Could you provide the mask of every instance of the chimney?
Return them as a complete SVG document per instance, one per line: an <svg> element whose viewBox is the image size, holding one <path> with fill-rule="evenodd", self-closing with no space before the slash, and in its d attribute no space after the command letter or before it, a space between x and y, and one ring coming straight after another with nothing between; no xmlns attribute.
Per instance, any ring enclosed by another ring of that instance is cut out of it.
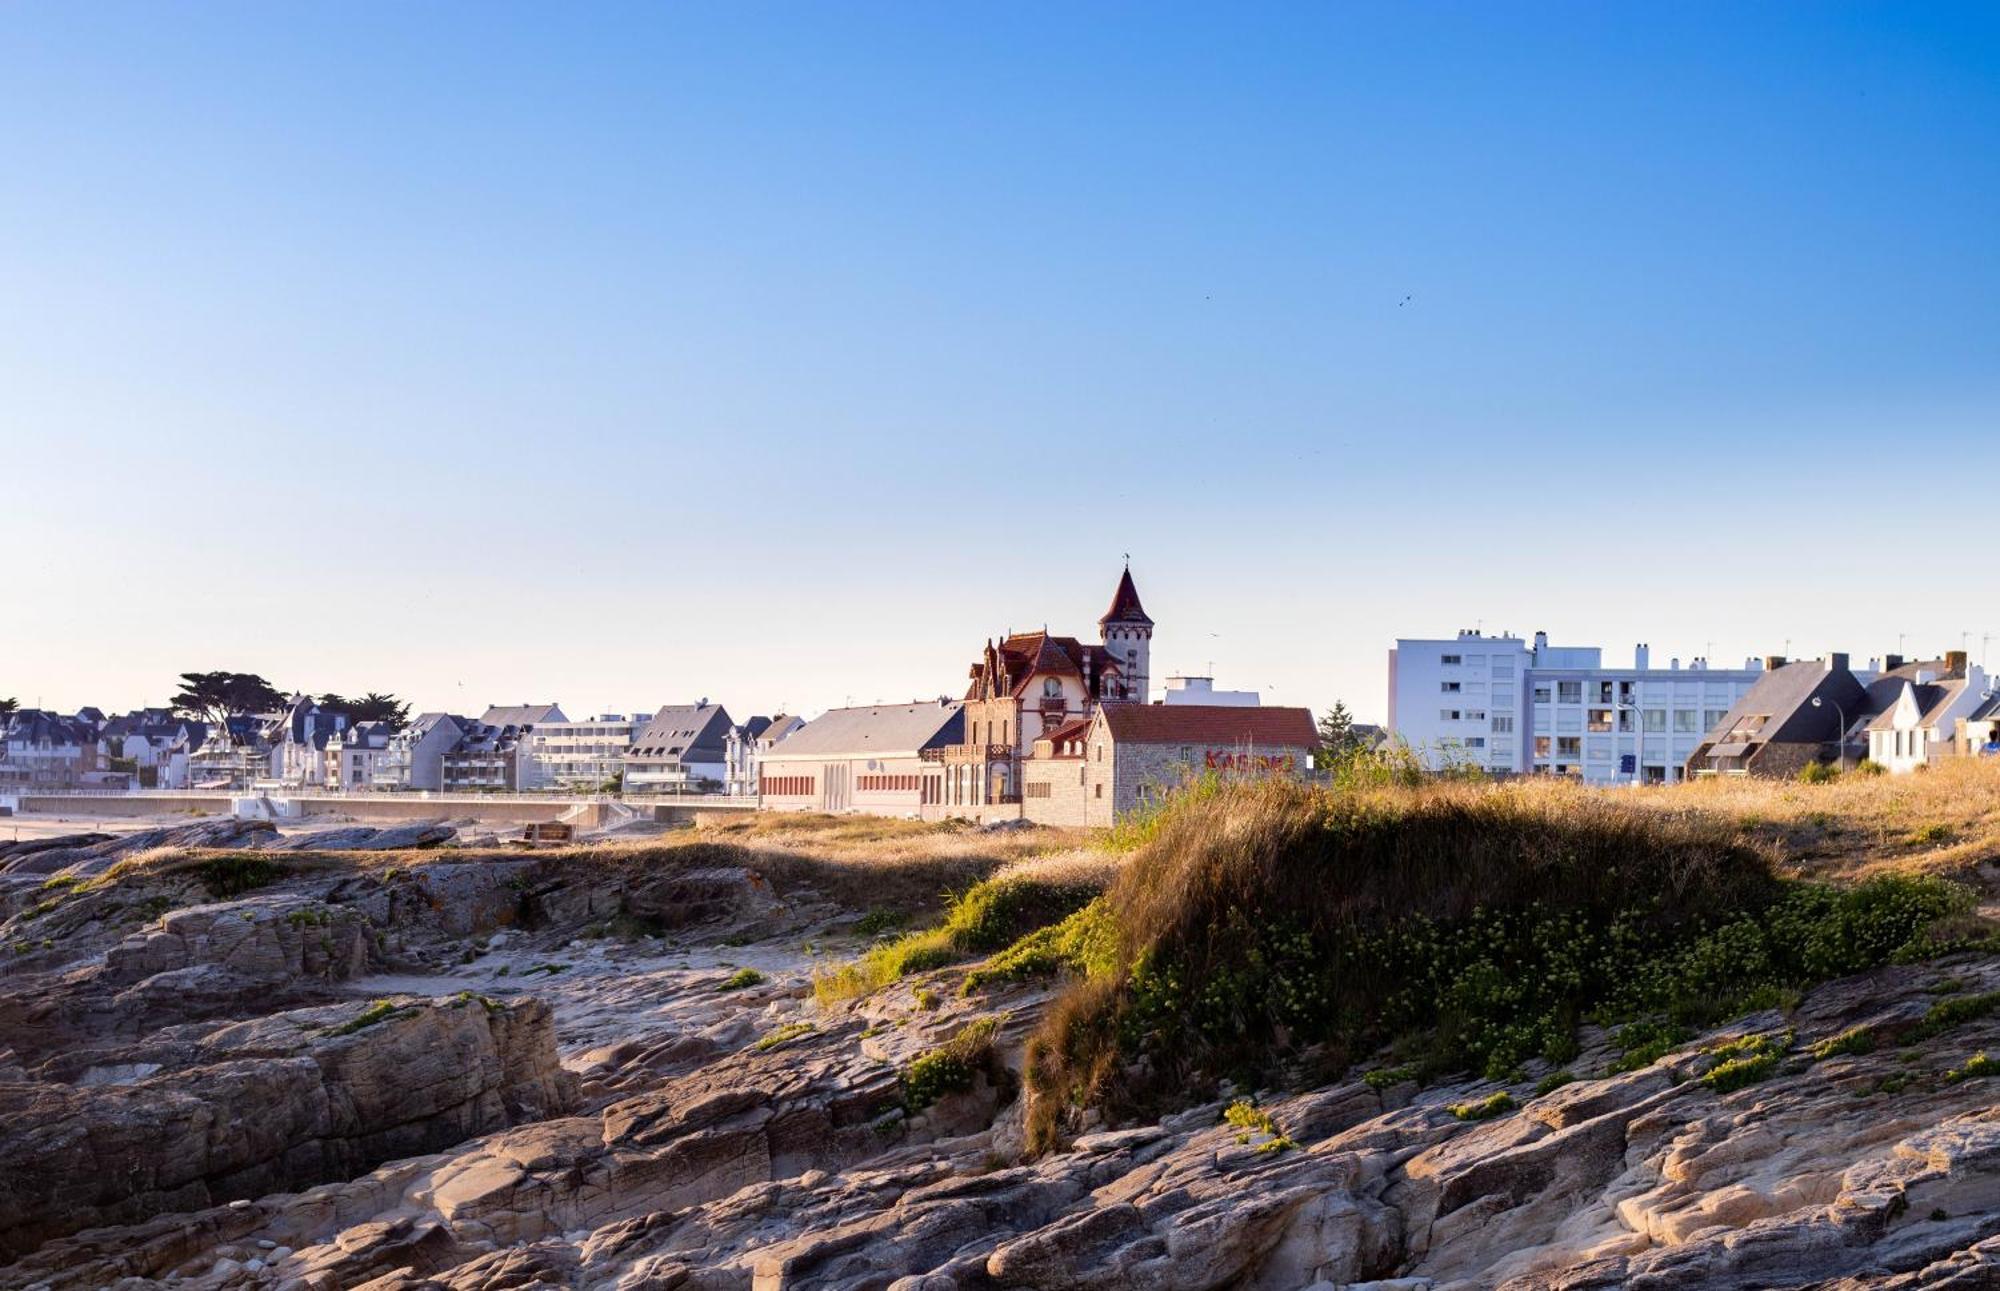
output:
<svg viewBox="0 0 2000 1291"><path fill-rule="evenodd" d="M1903 666L1905 659L1903 655L1895 653L1888 653L1884 659L1884 672L1891 672Z"/></svg>
<svg viewBox="0 0 2000 1291"><path fill-rule="evenodd" d="M1963 650L1955 650L1946 652L1944 659L1944 671L1946 676L1953 677L1964 677L1968 661L1968 653Z"/></svg>
<svg viewBox="0 0 2000 1291"><path fill-rule="evenodd" d="M1784 655L1766 655L1763 666L1766 671L1774 671L1786 665L1787 661Z"/></svg>
<svg viewBox="0 0 2000 1291"><path fill-rule="evenodd" d="M1840 673L1849 671L1850 657L1847 653L1833 652L1826 657L1826 671L1830 673Z"/></svg>
<svg viewBox="0 0 2000 1291"><path fill-rule="evenodd" d="M1650 667L1650 652L1648 643L1640 643L1635 646L1634 661L1635 670L1644 671Z"/></svg>
<svg viewBox="0 0 2000 1291"><path fill-rule="evenodd" d="M1670 658L1670 671L1679 671L1681 667L1681 660L1677 657Z"/></svg>

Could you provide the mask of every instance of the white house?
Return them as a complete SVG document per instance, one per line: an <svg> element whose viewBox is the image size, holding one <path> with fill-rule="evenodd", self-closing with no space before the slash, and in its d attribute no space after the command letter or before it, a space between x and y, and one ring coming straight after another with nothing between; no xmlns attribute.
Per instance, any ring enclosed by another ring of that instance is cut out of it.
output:
<svg viewBox="0 0 2000 1291"><path fill-rule="evenodd" d="M325 784L328 789L341 792L371 791L375 788L378 765L386 757L394 734L386 722L359 722L330 738L326 746Z"/></svg>
<svg viewBox="0 0 2000 1291"><path fill-rule="evenodd" d="M1905 773L1925 767L1936 758L1953 755L1961 719L1975 716L1987 702L1989 685L1985 671L1974 664L1957 677L1921 670L1915 678L1903 681L1894 703L1867 724L1868 756L1892 773Z"/></svg>
<svg viewBox="0 0 2000 1291"><path fill-rule="evenodd" d="M1529 642L1507 633L1494 637L1470 629L1448 639L1399 639L1389 654L1389 728L1433 769L1468 764L1499 774L1569 774L1593 783L1662 782L1681 780L1689 756L1763 672L1753 661L1738 669L1716 669L1700 658L1685 667L1675 658L1666 669L1651 666L1649 646L1638 645L1630 668L1605 667L1600 648L1551 646L1544 632Z"/></svg>

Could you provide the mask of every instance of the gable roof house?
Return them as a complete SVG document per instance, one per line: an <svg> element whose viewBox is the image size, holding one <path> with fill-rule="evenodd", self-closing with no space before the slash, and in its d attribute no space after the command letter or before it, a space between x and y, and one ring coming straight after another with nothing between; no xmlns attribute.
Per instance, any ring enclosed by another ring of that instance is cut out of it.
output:
<svg viewBox="0 0 2000 1291"><path fill-rule="evenodd" d="M732 796L751 796L757 793L759 761L763 753L805 723L796 715L780 714L775 717L757 715L731 728L725 741L725 792Z"/></svg>
<svg viewBox="0 0 2000 1291"><path fill-rule="evenodd" d="M95 730L88 722L38 709L20 709L0 720L0 790L55 790L82 786L99 770Z"/></svg>
<svg viewBox="0 0 2000 1291"><path fill-rule="evenodd" d="M1963 655L1955 654L1946 660L1906 663L1897 655L1888 656L1883 673L1851 670L1847 653L1834 653L1821 660L1790 662L1778 657L1767 660L1766 671L1695 748L1685 767L1690 776L1749 774L1772 778L1792 778L1812 762L1848 764L1867 754L1869 725L1898 701L1904 684L1917 681L1926 674L1941 676L1954 666L1963 674Z"/></svg>
<svg viewBox="0 0 2000 1291"><path fill-rule="evenodd" d="M1890 679L1896 698L1866 725L1869 758L1893 774L1926 768L1933 760L1955 754L1961 719L1972 716L1988 701L1989 685L1985 672L1977 666L1966 668L1960 658L1948 655L1945 666L1961 668L1960 675L1943 675L1921 668L1914 677Z"/></svg>
<svg viewBox="0 0 2000 1291"><path fill-rule="evenodd" d="M454 718L460 736L440 759L441 790L445 792L510 792L520 789L518 753L524 728L512 725L496 725L479 720Z"/></svg>
<svg viewBox="0 0 2000 1291"><path fill-rule="evenodd" d="M295 787L317 787L325 784L325 752L328 741L348 727L348 716L339 710L323 708L310 696L301 694L293 697L287 710L269 724L264 737L269 745L268 776L285 785Z"/></svg>
<svg viewBox="0 0 2000 1291"><path fill-rule="evenodd" d="M428 712L419 715L390 736L386 746L373 763L372 786L376 791L435 791L443 787L445 757L465 735L469 720L440 712Z"/></svg>
<svg viewBox="0 0 2000 1291"><path fill-rule="evenodd" d="M760 808L767 810L849 812L891 816L928 816L942 785L941 753L961 740L963 704L940 699L897 705L871 705L831 710L797 727L758 755Z"/></svg>
<svg viewBox="0 0 2000 1291"><path fill-rule="evenodd" d="M624 757L624 793L719 793L727 776L727 739L732 726L727 710L704 699L693 705L669 705L661 707L635 736Z"/></svg>
<svg viewBox="0 0 2000 1291"><path fill-rule="evenodd" d="M1100 641L1089 642L1044 631L1014 634L987 643L981 658L971 666L964 701L964 734L959 744L944 753L946 802L955 814L983 821L1021 816L1020 765L1037 739L1075 719L1090 717L1101 705L1146 703L1149 692L1150 644L1155 625L1141 604L1129 567L1122 572L1109 607L1099 621Z"/></svg>
<svg viewBox="0 0 2000 1291"><path fill-rule="evenodd" d="M98 751L108 765L129 767L141 788L183 789L189 787L190 757L202 747L207 737L207 723L191 719L175 719L164 709L148 709L108 719L99 730Z"/></svg>

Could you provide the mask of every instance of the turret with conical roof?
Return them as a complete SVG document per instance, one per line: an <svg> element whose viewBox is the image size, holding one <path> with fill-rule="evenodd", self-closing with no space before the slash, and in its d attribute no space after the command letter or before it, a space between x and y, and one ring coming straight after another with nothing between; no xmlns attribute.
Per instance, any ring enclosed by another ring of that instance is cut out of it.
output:
<svg viewBox="0 0 2000 1291"><path fill-rule="evenodd" d="M1150 644L1154 623L1144 610L1127 563L1123 571L1109 609L1100 620L1101 639L1106 649L1121 661L1127 701L1145 703L1149 698Z"/></svg>

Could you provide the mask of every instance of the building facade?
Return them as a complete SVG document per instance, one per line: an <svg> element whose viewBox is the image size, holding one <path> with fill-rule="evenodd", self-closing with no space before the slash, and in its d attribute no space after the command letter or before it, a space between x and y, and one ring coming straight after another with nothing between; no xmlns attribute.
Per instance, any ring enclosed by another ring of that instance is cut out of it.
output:
<svg viewBox="0 0 2000 1291"><path fill-rule="evenodd" d="M1161 701L1168 706L1181 705L1246 707L1257 707L1261 702L1260 693L1251 691L1225 691L1215 689L1213 678L1204 676L1167 677Z"/></svg>
<svg viewBox="0 0 2000 1291"><path fill-rule="evenodd" d="M648 719L642 716L603 714L579 721L562 720L535 723L523 740L522 783L526 789L597 792L622 779L627 753Z"/></svg>
<svg viewBox="0 0 2000 1291"><path fill-rule="evenodd" d="M761 758L768 750L805 724L796 715L780 714L775 717L755 716L732 728L725 741L725 793L731 796L755 796L759 791Z"/></svg>
<svg viewBox="0 0 2000 1291"><path fill-rule="evenodd" d="M1095 714L1043 735L1025 766L1021 816L1036 823L1072 827L1108 827L1125 814L1155 802L1192 781L1210 775L1228 779L1303 778L1318 738L1310 712L1301 708L1269 708L1238 705L1104 705Z"/></svg>
<svg viewBox="0 0 2000 1291"><path fill-rule="evenodd" d="M387 746L373 764L373 787L378 791L436 791L442 788L444 759L463 737L469 724L467 720L439 712L428 712L419 715L391 736Z"/></svg>
<svg viewBox="0 0 2000 1291"><path fill-rule="evenodd" d="M1389 730L1433 769L1466 764L1497 774L1561 774L1596 783L1666 783L1683 779L1688 758L1764 672L1753 660L1736 669L1717 669L1701 658L1684 667L1676 657L1664 669L1652 666L1648 645L1636 647L1632 667L1605 667L1600 647L1553 647L1541 632L1531 642L1507 633L1492 637L1471 629L1448 639L1399 639L1389 658Z"/></svg>
<svg viewBox="0 0 2000 1291"><path fill-rule="evenodd" d="M941 753L961 742L964 705L956 701L942 700L901 705L877 705L832 710L798 727L759 756L761 810L875 814L912 817L929 814L928 806L941 795L944 775Z"/></svg>
<svg viewBox="0 0 2000 1291"><path fill-rule="evenodd" d="M1847 653L1835 652L1811 661L1791 661L1775 656L1767 660L1763 674L1688 757L1688 774L1792 778L1814 762L1850 766L1872 750L1878 724L1885 733L1897 730L1892 712L1912 686L1920 691L1918 730L1926 711L1944 689L1962 690L1966 674L1966 655L1957 651L1941 660L1906 662L1895 653L1854 670ZM1890 747L1908 750L1894 757L1913 766L1949 746L1949 735L1934 743L1926 732L1921 744L1891 737ZM1957 683L1956 687L1933 687L1947 678Z"/></svg>
<svg viewBox="0 0 2000 1291"><path fill-rule="evenodd" d="M989 643L973 667L963 703L963 738L937 755L944 775L936 814L985 820L1020 816L1022 764L1038 739L1075 721L1089 719L1105 704L1146 704L1149 688L1150 647L1154 624L1142 606L1128 566L1122 574L1107 612L1099 621L1100 637L1096 643L1040 632L1013 634Z"/></svg>
<svg viewBox="0 0 2000 1291"><path fill-rule="evenodd" d="M733 724L726 710L704 698L694 705L664 705L636 731L623 763L623 785L625 794L693 794L722 792L727 773L727 738Z"/></svg>

